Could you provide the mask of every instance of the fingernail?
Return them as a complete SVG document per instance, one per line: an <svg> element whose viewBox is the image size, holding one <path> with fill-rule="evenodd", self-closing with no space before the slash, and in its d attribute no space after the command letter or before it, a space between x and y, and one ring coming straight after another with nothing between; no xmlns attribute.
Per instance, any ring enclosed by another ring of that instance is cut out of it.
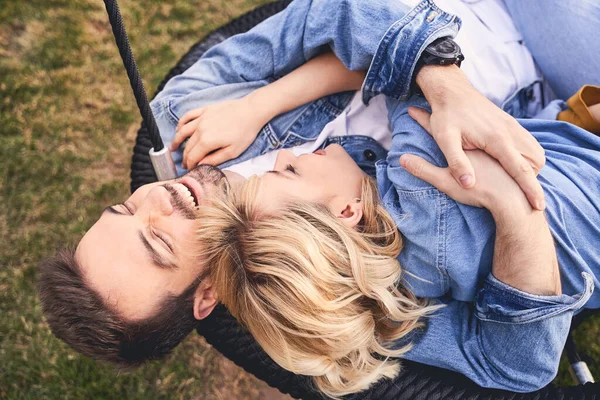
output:
<svg viewBox="0 0 600 400"><path fill-rule="evenodd" d="M403 155L400 159L400 163L402 167L406 169L411 159L411 156L407 154L405 155Z"/></svg>
<svg viewBox="0 0 600 400"><path fill-rule="evenodd" d="M460 181L463 187L467 187L471 185L472 183L472 176L469 174L465 174L460 177Z"/></svg>
<svg viewBox="0 0 600 400"><path fill-rule="evenodd" d="M538 202L538 209L542 211L543 210L544 210L546 206L545 202L546 201L542 199L542 200Z"/></svg>

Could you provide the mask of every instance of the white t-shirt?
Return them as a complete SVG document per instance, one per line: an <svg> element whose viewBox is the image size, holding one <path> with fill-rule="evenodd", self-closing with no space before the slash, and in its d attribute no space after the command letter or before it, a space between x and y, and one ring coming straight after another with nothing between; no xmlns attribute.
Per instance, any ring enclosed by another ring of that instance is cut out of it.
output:
<svg viewBox="0 0 600 400"><path fill-rule="evenodd" d="M501 106L512 94L540 79L541 75L534 64L533 58L522 42L522 37L514 25L502 0L436 0L436 4L443 10L459 16L462 20L463 24L455 40L460 45L465 58L461 66L472 85L495 104ZM336 136L355 135L369 136L378 141L388 151L391 145L391 129L387 116L385 97L381 95L374 97L366 107L362 102L360 92L357 92L345 110L335 119L326 125L316 140L289 149L296 155L306 154L317 150L327 138ZM265 154L226 169L246 177L263 173L274 168L278 150ZM417 0L403 0L410 5L417 4Z"/></svg>

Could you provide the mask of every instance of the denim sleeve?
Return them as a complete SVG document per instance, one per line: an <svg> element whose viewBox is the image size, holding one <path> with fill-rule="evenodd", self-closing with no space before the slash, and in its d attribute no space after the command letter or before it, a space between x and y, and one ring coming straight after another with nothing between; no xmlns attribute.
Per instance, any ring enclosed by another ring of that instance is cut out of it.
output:
<svg viewBox="0 0 600 400"><path fill-rule="evenodd" d="M290 72L315 56L330 48L349 70L371 70L364 85L365 101L379 92L401 98L409 88L414 64L423 47L440 36L452 36L458 31L459 21L454 17L441 11L429 0L423 0L413 11L401 1L377 0L295 0L283 11L267 19L247 32L229 38L211 48L185 72L171 79L151 103L163 141L168 146L174 138L177 122L187 111L213 103L241 97ZM243 161L280 146L280 139L292 128L299 131L294 124L299 121L307 129L317 130L322 124L314 122L321 114L304 106L275 118L258 138L262 143L256 142L239 158L230 162ZM334 95L328 102L339 108L344 108L346 95ZM180 174L186 171L181 166L181 148L172 154ZM399 78L407 81L396 82Z"/></svg>
<svg viewBox="0 0 600 400"><path fill-rule="evenodd" d="M409 91L411 78L417 58L429 43L442 36L454 36L459 28L459 19L437 8L431 0L424 0L412 10L401 1L377 0L295 0L286 9L262 22L249 31L232 37L211 48L203 57L182 74L173 78L154 101L158 102L167 98L177 98L217 86L239 83L262 81L285 75L318 54L331 49L349 70L370 70L363 88L365 101L379 93L401 98L406 97ZM187 107L178 113L188 111Z"/></svg>
<svg viewBox="0 0 600 400"><path fill-rule="evenodd" d="M447 13L440 9L430 0L424 0L389 28L382 38L367 74L365 81L362 88L364 102L368 103L369 99L378 94L384 94L389 97L400 100L406 100L411 94L411 85L417 61L427 46L438 38L456 36L461 24L460 18Z"/></svg>
<svg viewBox="0 0 600 400"><path fill-rule="evenodd" d="M479 292L475 303L446 300L443 307L428 318L427 327L415 335L413 348L406 354L405 358L459 372L483 387L495 388L521 392L530 392L546 386L556 375L560 358L569 330L573 314L587 302L593 290L593 283L589 274L583 273L585 288L583 292L573 296L536 296L515 289L497 280L490 274Z"/></svg>

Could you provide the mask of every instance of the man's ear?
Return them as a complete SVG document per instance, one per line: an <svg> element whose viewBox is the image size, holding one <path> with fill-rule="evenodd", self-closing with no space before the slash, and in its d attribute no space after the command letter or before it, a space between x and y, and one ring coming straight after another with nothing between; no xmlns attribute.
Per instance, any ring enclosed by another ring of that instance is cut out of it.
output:
<svg viewBox="0 0 600 400"><path fill-rule="evenodd" d="M194 304L193 306L194 316L197 320L201 320L207 317L213 310L217 304L218 301L215 289L211 282L207 279L202 281L198 286L194 295Z"/></svg>
<svg viewBox="0 0 600 400"><path fill-rule="evenodd" d="M345 208L341 212L338 216L338 218L341 218L346 225L353 228L360 222L363 216L363 206L359 199L355 199L354 201L347 203Z"/></svg>

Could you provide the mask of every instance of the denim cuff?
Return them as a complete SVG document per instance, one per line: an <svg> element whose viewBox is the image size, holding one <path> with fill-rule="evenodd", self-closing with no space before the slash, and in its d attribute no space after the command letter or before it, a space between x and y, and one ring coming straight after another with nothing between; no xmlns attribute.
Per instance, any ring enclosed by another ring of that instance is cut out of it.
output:
<svg viewBox="0 0 600 400"><path fill-rule="evenodd" d="M590 273L582 272L584 283L584 291L572 296L567 295L545 296L536 295L527 293L510 286L498 280L490 273L486 279L483 288L477 293L475 314L478 320L512 324L530 323L547 319L568 312L572 313L584 306L589 299L594 289L594 284Z"/></svg>
<svg viewBox="0 0 600 400"><path fill-rule="evenodd" d="M376 53L372 61L362 88L363 101L366 105L372 97L381 94L401 100L407 99L411 94L411 84L416 63L424 49L435 40L442 37L455 37L460 28L461 22L459 18L442 10L435 5L432 0L424 0L389 28L379 43Z"/></svg>

